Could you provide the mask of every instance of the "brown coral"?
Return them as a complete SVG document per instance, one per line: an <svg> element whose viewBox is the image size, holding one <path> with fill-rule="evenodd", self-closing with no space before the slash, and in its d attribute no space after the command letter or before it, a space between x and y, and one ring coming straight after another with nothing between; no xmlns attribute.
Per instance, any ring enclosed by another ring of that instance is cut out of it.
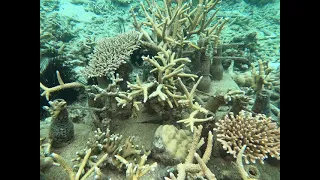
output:
<svg viewBox="0 0 320 180"><path fill-rule="evenodd" d="M230 118L227 114L224 119L219 120L216 124L218 126L213 130L217 132L217 140L222 143L223 149L227 150L227 153L232 154L235 158L241 149L243 145L246 145L247 147L244 153L244 158L247 165L250 161L254 164L258 159L263 165L263 160L269 156L280 159L280 128L277 127L276 123L272 122L270 118L267 117L263 114L258 114L254 117L252 117L252 114L244 111L240 111L239 115L235 116L230 112Z"/></svg>

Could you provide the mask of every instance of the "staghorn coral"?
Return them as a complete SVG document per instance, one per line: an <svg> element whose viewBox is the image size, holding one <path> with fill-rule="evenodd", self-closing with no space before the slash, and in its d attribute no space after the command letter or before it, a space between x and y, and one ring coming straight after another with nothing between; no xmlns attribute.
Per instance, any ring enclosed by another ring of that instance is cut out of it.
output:
<svg viewBox="0 0 320 180"><path fill-rule="evenodd" d="M206 114L209 112L206 109L202 107L196 102L194 102L194 95L196 88L201 80L201 76L190 92L186 88L181 79L187 77L193 80L198 77L197 75L184 73L183 68L187 62L191 61L187 58L176 58L175 53L171 51L166 43L161 43L157 46L161 52L158 52L158 55L152 58L143 56L142 59L150 64L155 67L155 68L150 71L152 73L156 72L156 80L149 82L143 83L137 74L136 80L136 84L134 84L127 82L130 91L120 97L116 97L117 102L118 100L118 105L123 107L131 103L136 104L141 101L136 100L141 96L143 96L143 103L147 102L148 99L155 98L164 106L167 105L171 108L178 107L187 107L190 111L196 111L194 115L195 115L199 112ZM180 92L176 91L179 89L176 86L176 81L179 81L179 85L184 93L184 95ZM195 119L194 120L193 117L191 119L193 123ZM193 126L192 124L191 130Z"/></svg>
<svg viewBox="0 0 320 180"><path fill-rule="evenodd" d="M82 160L78 170L77 169L76 174L73 170L68 164L63 157L58 154L54 153L53 152L50 156L58 162L64 169L68 174L70 180L85 180L93 173L91 172L95 172L94 179L101 179L101 176L102 174L98 166L105 161L108 156L108 154L104 154L97 162L93 164L91 168L89 169L84 173L83 172L85 165L86 165L91 154L91 149L88 149L85 154L85 155Z"/></svg>
<svg viewBox="0 0 320 180"><path fill-rule="evenodd" d="M247 164L250 162L255 163L257 159L259 162L263 164L263 160L269 156L280 159L280 128L278 128L276 123L272 122L271 118L266 117L264 114L258 114L254 117L252 117L252 114L242 110L236 117L230 112L230 118L227 114L224 119L219 120L216 124L217 128L214 128L217 134L217 140L221 143L224 150L227 150L227 153L232 154L235 158L244 144L247 147L244 153L244 159Z"/></svg>
<svg viewBox="0 0 320 180"><path fill-rule="evenodd" d="M139 47L138 43L139 37L139 33L135 31L129 31L131 32L124 33L112 38L104 38L100 39L97 43L88 65L82 72L87 78L94 77L103 77L107 76L110 72L112 73L116 71L122 64L126 63L126 60L128 60L133 52L135 50Z"/></svg>
<svg viewBox="0 0 320 180"><path fill-rule="evenodd" d="M173 47L177 46L181 48L186 45L188 45L196 49L199 49L199 47L190 41L192 35L199 35L202 33L215 39L215 45L218 41L219 35L226 20L220 19L214 26L210 26L211 22L213 21L218 10L211 14L210 12L222 1L216 0L210 0L208 1L200 0L196 6L192 6L192 2L187 2L184 0L180 0L176 1L178 5L173 5L172 1L163 0L163 7L161 7L154 1L147 0L148 9L145 6L141 1L140 5L144 13L146 20L145 22L139 23L133 10L131 12L134 19L134 27L143 34L143 44L147 46L163 41L163 42L167 42ZM152 32L152 39L148 34L142 27L144 25L151 28ZM210 16L208 18L209 12Z"/></svg>
<svg viewBox="0 0 320 180"><path fill-rule="evenodd" d="M194 97L196 89L202 78L200 77L189 93L187 87L183 83L181 79L183 77L187 77L193 79L197 77L197 75L191 74L187 74L183 72L184 62L190 62L188 58L175 58L175 53L167 49L167 45L162 43L158 46L161 50L155 58L145 57L141 57L146 61L153 65L155 68L149 72L157 72L157 81L149 82L145 83L141 82L139 76L137 75L136 85L129 82L126 82L131 91L127 92L127 96L123 95L122 97L115 97L118 102L117 106L118 105L123 107L130 103L136 104L141 101L135 101L139 96L143 95L143 102L145 103L148 99L152 98L156 98L164 107L166 103L170 108L177 107L186 107L191 114L190 114L189 118L178 121L178 123L187 123L190 127L193 132L193 124L196 122L201 122L211 120L214 118L212 117L203 119L195 118L198 113L208 114L209 111L202 107L199 103L194 101ZM178 81L181 88L184 94L177 92L176 81ZM155 90L152 88L156 85L158 86ZM152 93L148 94L150 90L154 90ZM174 67L179 64L181 64L177 67Z"/></svg>
<svg viewBox="0 0 320 180"><path fill-rule="evenodd" d="M71 161L79 163L72 167L77 171L79 167L80 169L81 163L85 156L88 149L91 149L91 155L88 159L86 164L85 169L91 168L96 162L99 157L104 154L108 154L109 155L105 163L102 164L102 166L105 166L107 162L116 168L121 169L124 164L113 156L118 155L126 159L127 162L133 163L141 159L142 154L148 154L148 152L145 152L144 148L140 149L138 145L133 144L133 137L129 137L124 141L126 142L122 143L122 135L116 134L111 134L109 129L106 130L106 132L102 132L99 128L94 132L95 134L93 138L89 138L86 146L83 150L76 152L76 157Z"/></svg>
<svg viewBox="0 0 320 180"><path fill-rule="evenodd" d="M40 88L44 90L42 94L40 95L43 96L45 95L46 98L49 102L50 93L52 93L63 89L70 88L80 87L84 87L84 85L80 83L76 82L68 83L64 83L62 79L61 78L59 71L56 71L57 78L59 83L59 85L54 87L49 88L45 86L40 82Z"/></svg>
<svg viewBox="0 0 320 180"><path fill-rule="evenodd" d="M172 173L170 173L170 178L166 177L164 178L167 180L174 180L195 179L204 179L204 175L208 180L216 180L215 176L206 165L206 164L210 159L211 154L212 150L213 136L211 132L212 131L209 131L207 141L207 145L202 157L201 158L197 152L196 154L196 150L200 148L204 143L204 142L203 138L200 139L201 134L202 130L202 125L199 125L195 130L193 136L193 141L189 150L189 152L184 163L179 163L177 166L178 173L177 177ZM194 157L196 159L197 163L197 164L193 163L193 162Z"/></svg>
<svg viewBox="0 0 320 180"><path fill-rule="evenodd" d="M243 154L246 148L246 145L243 145L239 152L237 156L236 163L233 162L237 168L243 180L258 180L258 179L260 175L259 171L255 166L249 165L245 167L244 168L243 161ZM252 174L247 171L250 168L257 173L256 174L254 177L252 177Z"/></svg>
<svg viewBox="0 0 320 180"><path fill-rule="evenodd" d="M125 108L118 107L117 104L116 98L127 95L125 92L120 91L120 87L119 83L123 81L123 77L122 79L117 72L116 74L109 74L109 78L112 82L104 89L103 89L96 85L91 86L88 90L89 91L88 95L88 105L91 111L94 118L93 122L96 128L99 128L103 130L106 130L112 120L116 117L126 117L130 116L133 112L132 111L133 105Z"/></svg>
<svg viewBox="0 0 320 180"><path fill-rule="evenodd" d="M270 81L271 70L272 71L269 67L269 62L267 61L262 62L262 60L258 60L259 66L259 73L257 73L255 69L253 64L251 65L252 67L252 76L251 87L257 92L258 92L264 89L264 86L267 85L269 89L272 85L272 83L268 81Z"/></svg>
<svg viewBox="0 0 320 180"><path fill-rule="evenodd" d="M119 160L121 163L125 164L127 169L126 172L126 177L130 180L137 180L141 178L143 176L150 171L154 171L154 170L157 166L157 162L155 162L152 164L151 165L147 164L145 165L146 160L148 155L144 154L141 158L139 163L137 164L128 162L126 159L119 155L115 155L115 158Z"/></svg>
<svg viewBox="0 0 320 180"><path fill-rule="evenodd" d="M267 61L262 62L264 61L259 60L258 63L259 71L257 72L253 63L251 65L252 70L251 73L246 73L238 74L233 72L234 62L235 61L232 61L227 71L239 86L251 87L255 92L258 92L264 89L266 85L268 89L272 88L273 84L275 85L279 85L280 83L281 82L277 81L277 77L271 73L272 71L273 70L269 68L269 62Z"/></svg>

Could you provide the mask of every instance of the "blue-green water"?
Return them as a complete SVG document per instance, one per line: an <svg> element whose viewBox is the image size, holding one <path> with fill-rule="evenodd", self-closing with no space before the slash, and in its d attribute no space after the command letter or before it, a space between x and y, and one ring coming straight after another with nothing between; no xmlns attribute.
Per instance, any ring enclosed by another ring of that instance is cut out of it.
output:
<svg viewBox="0 0 320 180"><path fill-rule="evenodd" d="M257 179L280 179L280 0L227 0L219 2L212 0L146 0L140 1L126 0L40 0L40 137L45 138L40 144L40 178L56 180L65 179L75 179L82 161L84 170L78 176L87 179L174 179L174 176L183 179L244 179L249 177ZM66 166L56 154L65 160ZM141 163L147 155L146 163ZM202 147L200 138L204 138ZM245 148L241 157L241 148ZM200 155L200 161L194 151ZM241 170L241 159L244 166ZM99 162L98 168L93 167ZM84 158L86 153L89 159ZM141 173L145 169L146 173Z"/></svg>

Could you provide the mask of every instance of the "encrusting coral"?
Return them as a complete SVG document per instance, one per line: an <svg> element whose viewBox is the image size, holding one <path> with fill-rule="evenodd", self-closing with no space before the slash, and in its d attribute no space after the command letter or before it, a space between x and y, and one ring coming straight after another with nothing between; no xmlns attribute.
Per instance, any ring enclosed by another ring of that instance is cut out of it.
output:
<svg viewBox="0 0 320 180"><path fill-rule="evenodd" d="M153 148L153 157L163 162L163 163L170 164L182 162L184 161L188 153L188 150L192 142L192 138L191 133L189 130L181 129L177 129L175 126L171 125L160 125L157 129L154 135Z"/></svg>
<svg viewBox="0 0 320 180"><path fill-rule="evenodd" d="M246 149L244 153L244 159L247 164L250 162L255 163L257 159L259 162L263 164L263 160L270 156L275 158L280 159L280 128L278 128L276 123L272 122L271 118L266 117L264 114L258 114L253 117L251 113L246 112L242 110L236 117L231 112L229 116L227 114L224 119L219 120L216 124L217 127L213 129L217 134L217 140L221 143L224 150L225 150L235 158L241 149L243 145L246 145Z"/></svg>

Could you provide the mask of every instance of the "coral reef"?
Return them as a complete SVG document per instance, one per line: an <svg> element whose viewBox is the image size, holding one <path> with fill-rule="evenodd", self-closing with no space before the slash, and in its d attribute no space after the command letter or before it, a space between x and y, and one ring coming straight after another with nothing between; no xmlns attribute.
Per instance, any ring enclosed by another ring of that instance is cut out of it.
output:
<svg viewBox="0 0 320 180"><path fill-rule="evenodd" d="M120 0L72 0L68 1L42 0L40 6L40 99L45 110L49 111L51 117L40 119L40 147L40 179L68 179L72 180L87 179L164 179L168 180L201 179L232 179L236 180L279 179L280 175L280 90L279 1L263 6L252 5L252 1L263 4L269 0L226 1L216 0L148 0L144 1ZM63 92L72 92L64 96Z"/></svg>
<svg viewBox="0 0 320 180"><path fill-rule="evenodd" d="M199 119L193 117L200 112L206 114L209 112L198 104L200 103L195 102L193 97L197 86L201 80L201 76L190 92L186 88L181 79L187 77L193 79L197 77L196 75L192 74L187 74L183 72L184 62L190 62L189 58L175 58L175 53L168 49L167 48L167 44L161 43L157 46L160 50L157 56L152 58L148 57L142 57L144 61L146 61L153 65L155 68L151 70L151 74L152 73L157 71L156 80L152 82L142 83L138 75L136 78L136 84L134 84L127 82L130 91L126 92L127 96L115 97L118 102L118 106L124 107L128 104L132 103L136 110L139 110L137 104L144 103L151 98L156 98L163 106L167 105L171 108L176 107L187 107L190 111L193 111L189 118L177 122L182 122L187 123L193 131L193 122L201 122L210 120L213 118ZM185 95L181 95L181 93L176 92L177 89L175 81L178 81ZM142 96L144 100L140 101L135 100ZM152 89L153 93L149 93ZM176 67L179 63L180 65ZM153 88L156 86L156 89Z"/></svg>
<svg viewBox="0 0 320 180"><path fill-rule="evenodd" d="M259 162L263 164L268 155L275 158L280 159L280 128L278 128L276 123L272 122L270 118L268 118L263 114L258 114L254 117L252 117L252 114L244 111L240 111L239 115L235 116L230 112L230 118L227 114L224 119L219 120L216 124L217 127L213 129L217 134L217 139L222 145L223 149L236 158L236 156L244 144L247 147L244 153L244 159L247 164L250 162L255 163L257 159Z"/></svg>

